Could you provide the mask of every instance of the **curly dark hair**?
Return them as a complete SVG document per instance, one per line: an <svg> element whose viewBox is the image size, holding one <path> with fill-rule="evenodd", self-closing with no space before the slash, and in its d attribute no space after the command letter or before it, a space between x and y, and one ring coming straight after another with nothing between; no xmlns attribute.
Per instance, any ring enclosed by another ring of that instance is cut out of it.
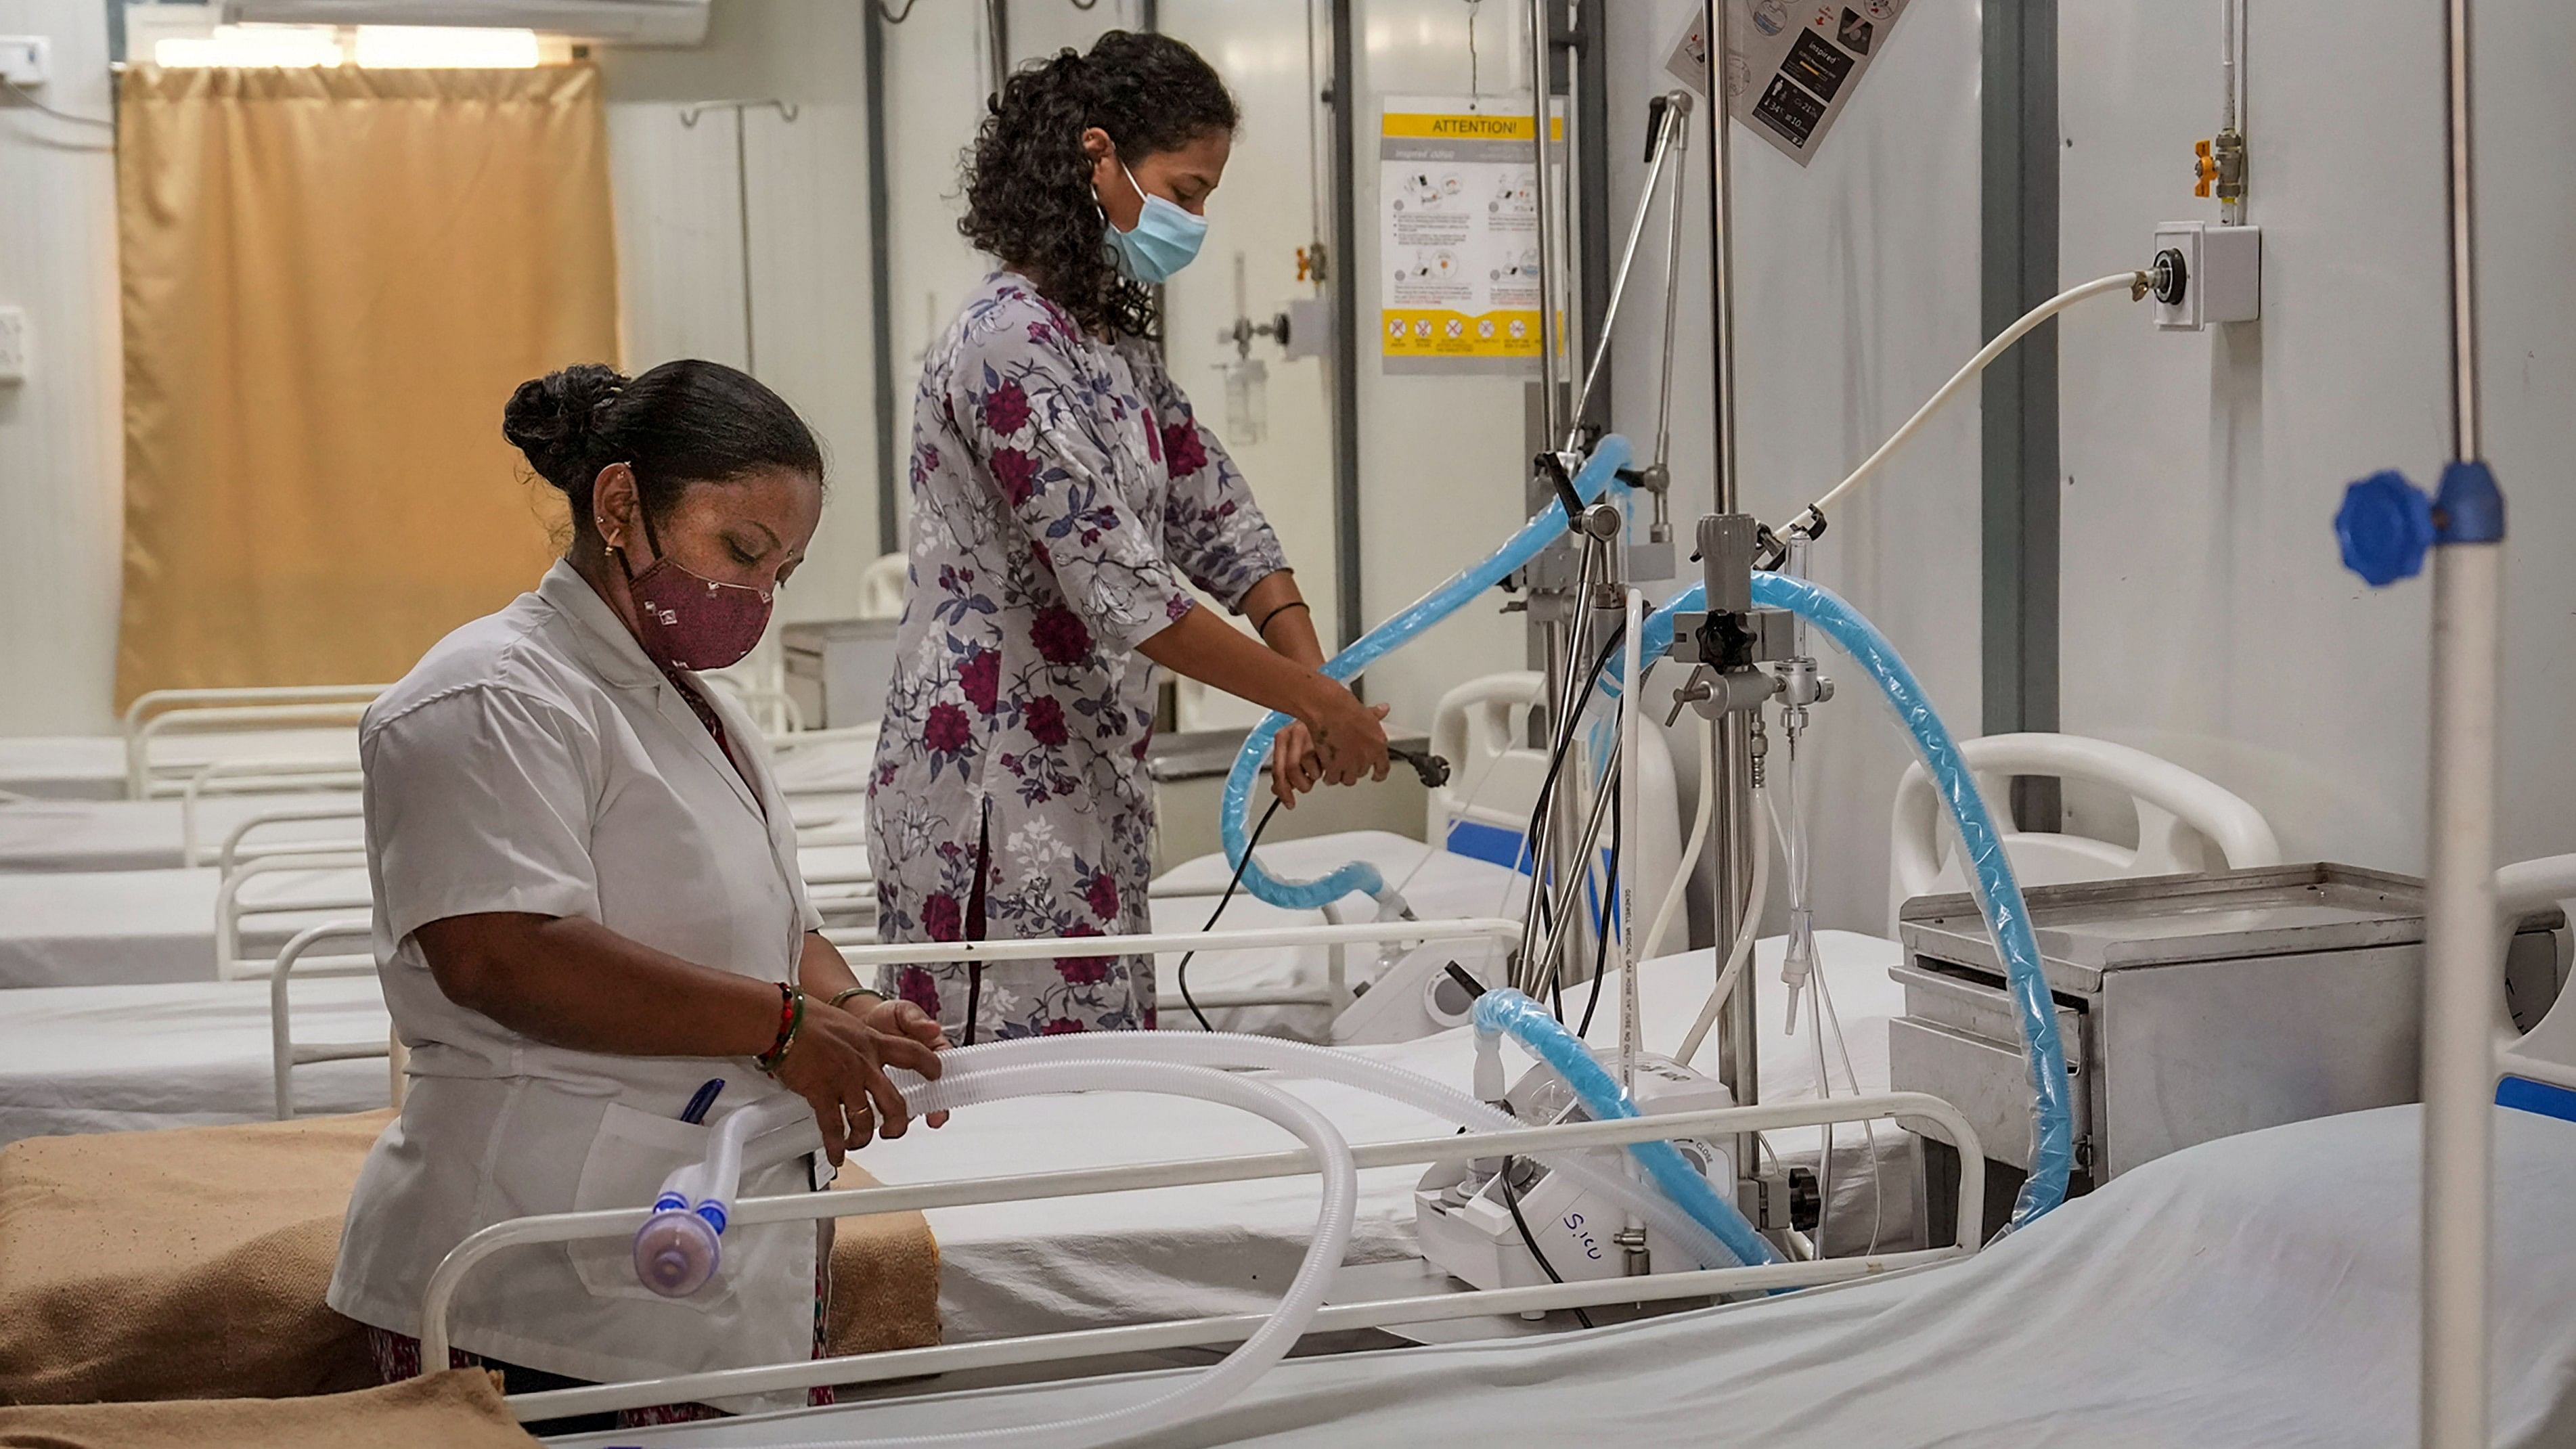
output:
<svg viewBox="0 0 2576 1449"><path fill-rule="evenodd" d="M1152 292L1119 273L1091 182L1092 160L1082 149L1082 132L1096 126L1113 138L1120 159L1131 166L1146 155L1179 148L1212 132L1233 133L1239 122L1238 106L1216 73L1190 46L1166 36L1110 30L1084 55L1070 49L1017 70L994 99L962 166L967 208L958 228L975 245L1026 276L1086 328L1117 336L1156 337L1159 327Z"/></svg>

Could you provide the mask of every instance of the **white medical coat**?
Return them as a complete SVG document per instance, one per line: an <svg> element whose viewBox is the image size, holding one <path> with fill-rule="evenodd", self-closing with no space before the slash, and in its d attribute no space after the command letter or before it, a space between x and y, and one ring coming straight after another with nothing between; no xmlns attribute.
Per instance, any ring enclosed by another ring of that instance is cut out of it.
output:
<svg viewBox="0 0 2576 1449"><path fill-rule="evenodd" d="M534 593L449 635L365 713L360 736L376 959L396 1031L411 1053L402 1116L377 1141L353 1194L328 1304L360 1322L417 1336L424 1287L443 1255L477 1229L524 1214L648 1205L665 1172L703 1154L707 1129L677 1120L702 1081L724 1078L716 1118L786 1092L746 1059L620 1057L546 1046L446 998L412 934L429 921L487 911L592 919L625 936L703 966L770 980L793 979L805 933L820 926L799 875L792 824L749 720L718 691L705 688L744 766L739 772L602 599L568 564L557 563ZM812 1349L816 1232L804 1222L728 1230L720 1276L691 1299L661 1299L638 1284L626 1239L507 1249L467 1278L450 1320L456 1346L499 1360L597 1382L805 1358ZM804 1190L809 1170L801 1158L744 1175L743 1196ZM820 1143L807 1119L789 1141L755 1142L750 1160Z"/></svg>

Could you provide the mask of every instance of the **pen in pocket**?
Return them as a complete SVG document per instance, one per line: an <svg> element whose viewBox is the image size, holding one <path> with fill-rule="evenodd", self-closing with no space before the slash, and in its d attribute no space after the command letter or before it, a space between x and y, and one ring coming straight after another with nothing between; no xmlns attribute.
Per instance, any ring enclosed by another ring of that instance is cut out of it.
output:
<svg viewBox="0 0 2576 1449"><path fill-rule="evenodd" d="M679 1117L682 1122L694 1125L702 1123L717 1097L726 1084L724 1079L709 1079L695 1092Z"/></svg>

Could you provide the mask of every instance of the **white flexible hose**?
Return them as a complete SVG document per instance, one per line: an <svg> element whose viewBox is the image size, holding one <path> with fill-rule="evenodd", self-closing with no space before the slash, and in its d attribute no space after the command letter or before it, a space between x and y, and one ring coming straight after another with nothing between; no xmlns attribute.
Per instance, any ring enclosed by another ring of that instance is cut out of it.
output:
<svg viewBox="0 0 2576 1449"><path fill-rule="evenodd" d="M2144 273L2132 271L2103 277L2067 290L2043 302L2001 332L1951 377L1915 414L1843 480L1813 503L1812 508L1821 513L1858 485L1904 445L1919 428L1997 358L2038 325L2083 300L2115 290L2127 290L2141 297L2147 284ZM1784 521L1776 531L1785 535L1790 525Z"/></svg>
<svg viewBox="0 0 2576 1449"><path fill-rule="evenodd" d="M1654 959L1673 920L1680 912L1696 862L1710 831L1714 813L1715 777L1714 723L1702 714L1699 718L1702 769L1697 813L1673 879L1638 950L1636 959L1641 961Z"/></svg>
<svg viewBox="0 0 2576 1449"><path fill-rule="evenodd" d="M1356 1171L1347 1141L1316 1108L1273 1085L1204 1067L1138 1060L1065 1059L1020 1063L1005 1043L951 1052L936 1083L896 1073L908 1105L917 1114L962 1108L1011 1097L1093 1090L1130 1090L1189 1096L1233 1106L1266 1117L1296 1135L1316 1155L1323 1180L1321 1217L1315 1236L1274 1315L1222 1361L1172 1392L1138 1404L1078 1418L984 1430L886 1439L826 1439L790 1442L778 1449L857 1449L1078 1449L1150 1436L1212 1410L1240 1393L1287 1355L1320 1308L1330 1279L1342 1263L1354 1226L1357 1196ZM1124 1045L1144 1038L1121 1033ZM990 1051L982 1061L964 1059Z"/></svg>
<svg viewBox="0 0 2576 1449"><path fill-rule="evenodd" d="M1501 1131L1529 1126L1494 1107L1431 1078L1345 1051L1283 1039L1226 1033L1151 1033L1080 1034L1014 1040L943 1052L943 1061L953 1061L971 1054L1035 1055L1045 1060L1103 1061L1146 1060L1228 1069L1255 1068L1358 1087L1472 1130ZM1636 1211L1682 1246L1702 1267L1727 1267L1737 1262L1712 1233L1658 1192L1639 1184L1627 1173L1623 1149L1596 1149L1558 1153L1532 1153L1624 1209ZM895 1075L898 1086L912 1081L908 1075Z"/></svg>
<svg viewBox="0 0 2576 1449"><path fill-rule="evenodd" d="M1767 901L1769 846L1767 841L1759 841L1754 851L1753 870L1738 931L1714 987L1677 1052L1675 1060L1687 1065L1707 1036L1738 977L1750 958L1761 915Z"/></svg>

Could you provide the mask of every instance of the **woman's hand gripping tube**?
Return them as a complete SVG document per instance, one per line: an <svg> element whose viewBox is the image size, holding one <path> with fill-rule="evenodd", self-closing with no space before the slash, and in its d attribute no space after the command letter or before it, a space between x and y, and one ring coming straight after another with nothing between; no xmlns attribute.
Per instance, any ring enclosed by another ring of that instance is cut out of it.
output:
<svg viewBox="0 0 2576 1449"><path fill-rule="evenodd" d="M1633 1103L1583 1043L1534 1000L1516 990L1505 988L1487 992L1475 1004L1473 1020L1481 1041L1507 1032L1566 1081L1594 1120L1629 1119L1640 1115ZM1777 1255L1754 1227L1667 1141L1629 1143L1627 1148L1662 1193L1714 1236L1741 1265L1777 1262Z"/></svg>
<svg viewBox="0 0 2576 1449"><path fill-rule="evenodd" d="M639 1282L665 1297L689 1297L711 1281L721 1264L721 1242L731 1206L738 1196L746 1144L756 1137L811 1121L811 1108L800 1097L788 1096L765 1103L746 1106L727 1114L710 1131L706 1158L671 1171L653 1203L654 1213L636 1233L633 1252ZM797 1152L812 1150L812 1145L791 1142Z"/></svg>
<svg viewBox="0 0 2576 1449"><path fill-rule="evenodd" d="M1247 864L1249 804L1275 737L1290 721L1285 715L1273 711L1248 736L1227 779L1221 802L1221 832L1229 864L1242 870L1243 886L1262 901L1289 909L1312 909L1354 893L1382 898L1387 885L1372 865L1355 860L1314 881L1283 881L1270 875L1256 860ZM1323 673L1345 683L1389 652L1501 582L1569 530L1563 503L1550 503L1492 555L1456 575L1363 636L1324 665ZM1612 434L1602 437L1574 481L1575 493L1587 502L1599 497L1631 455L1625 437Z"/></svg>
<svg viewBox="0 0 2576 1449"><path fill-rule="evenodd" d="M1810 622L1871 677L1902 725L1954 824L1973 891L2003 961L2024 1051L2032 1097L2031 1162L2012 1215L2012 1227L2022 1226L2063 1202L2074 1156L2070 1089L2062 1043L2030 916L1995 823L1953 738L1913 674L1884 635L1847 602L1820 584L1758 570L1752 575L1752 600L1757 607L1789 610ZM1651 659L1670 645L1676 614L1705 609L1705 586L1696 582L1647 619L1642 643Z"/></svg>

